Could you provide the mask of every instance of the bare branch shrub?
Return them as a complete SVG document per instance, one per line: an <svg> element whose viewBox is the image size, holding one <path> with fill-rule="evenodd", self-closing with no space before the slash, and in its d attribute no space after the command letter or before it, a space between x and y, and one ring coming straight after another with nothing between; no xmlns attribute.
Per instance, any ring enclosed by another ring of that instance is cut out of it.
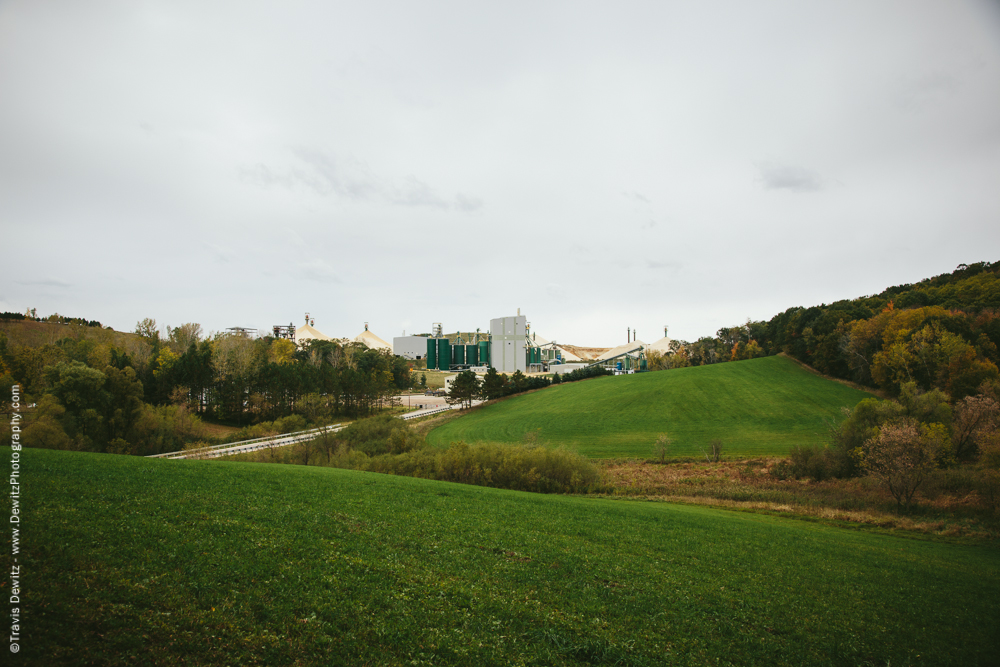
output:
<svg viewBox="0 0 1000 667"><path fill-rule="evenodd" d="M663 464L669 451L672 440L666 433L660 433L655 442L653 449L654 457L658 458L659 462Z"/></svg>
<svg viewBox="0 0 1000 667"><path fill-rule="evenodd" d="M723 443L719 439L715 439L710 442L707 452L702 446L702 451L705 455L708 462L713 463L718 463L721 459L723 448Z"/></svg>
<svg viewBox="0 0 1000 667"><path fill-rule="evenodd" d="M863 469L886 486L897 502L897 511L901 512L909 508L916 490L935 466L937 437L923 437L916 422L910 418L883 425L875 436L866 441L861 451L861 464Z"/></svg>
<svg viewBox="0 0 1000 667"><path fill-rule="evenodd" d="M967 397L956 403L955 416L952 427L952 441L956 458L960 460L966 460L974 458L979 451L981 441L997 431L1000 426L1000 404L992 397L985 395L976 395Z"/></svg>

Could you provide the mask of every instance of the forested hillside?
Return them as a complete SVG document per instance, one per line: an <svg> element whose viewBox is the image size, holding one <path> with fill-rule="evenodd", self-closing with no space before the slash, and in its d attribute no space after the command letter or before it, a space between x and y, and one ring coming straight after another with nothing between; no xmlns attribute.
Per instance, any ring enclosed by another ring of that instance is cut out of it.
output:
<svg viewBox="0 0 1000 667"><path fill-rule="evenodd" d="M749 321L744 325L722 328L713 336L693 342L677 341L673 354L651 359L654 368L671 368L739 360L783 352L831 376L849 380L898 395L903 384L913 382L922 390L941 389L957 400L974 393L984 381L997 380L1000 361L1000 262L979 262L917 283L891 287L878 294L816 306L790 308L767 321Z"/></svg>
<svg viewBox="0 0 1000 667"><path fill-rule="evenodd" d="M312 341L303 350L287 339L252 338L224 333L206 337L197 323L168 329L164 338L154 320L141 321L132 335L78 322L74 324L5 318L0 325L0 386L21 385L22 404L28 406L25 439L31 446L104 452L148 454L179 449L186 442L205 437L200 417L240 425L282 418L294 414L315 423L339 414L364 415L384 405L393 394L411 385L410 373L405 361L354 343L344 345L330 341ZM0 411L7 412L10 406L0 403Z"/></svg>

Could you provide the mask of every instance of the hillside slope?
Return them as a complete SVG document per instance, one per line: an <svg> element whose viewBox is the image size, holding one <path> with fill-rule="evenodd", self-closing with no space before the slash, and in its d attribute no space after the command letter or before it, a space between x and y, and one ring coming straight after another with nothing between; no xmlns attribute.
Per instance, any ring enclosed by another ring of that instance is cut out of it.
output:
<svg viewBox="0 0 1000 667"><path fill-rule="evenodd" d="M25 579L22 605L28 629L22 663L53 665L403 665L757 664L778 665L880 664L989 665L1000 649L992 620L1000 613L1000 555L991 547L942 544L853 531L787 519L683 506L540 495L341 470L257 464L170 461L28 449L21 458L31 476L22 516L26 534L19 557Z"/></svg>
<svg viewBox="0 0 1000 667"><path fill-rule="evenodd" d="M562 385L488 405L431 431L427 440L439 446L461 440L471 443L485 441L520 442L528 432L537 431L540 442L577 448L583 454L597 458L624 457L649 457L658 434L667 432L673 440L671 456L697 455L714 439L720 439L728 455L786 455L793 445L826 442L829 421L840 418L840 407L852 407L869 394L810 373L791 360L776 356L744 361L625 376L605 377Z"/></svg>

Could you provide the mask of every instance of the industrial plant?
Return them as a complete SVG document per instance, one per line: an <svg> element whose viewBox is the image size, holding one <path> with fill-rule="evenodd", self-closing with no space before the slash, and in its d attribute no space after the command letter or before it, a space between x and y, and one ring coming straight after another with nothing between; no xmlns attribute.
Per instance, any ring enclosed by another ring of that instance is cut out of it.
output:
<svg viewBox="0 0 1000 667"><path fill-rule="evenodd" d="M312 340L334 340L342 344L357 343L417 362L426 369L450 372L472 371L485 374L491 367L501 373L565 373L600 364L618 375L647 371L646 352L668 353L670 341L664 326L664 337L650 345L638 339L635 330L627 328L627 343L611 348L595 348L561 344L542 338L532 331L526 315L518 314L492 319L487 331L445 333L441 323L433 323L430 333L394 337L391 345L373 332L365 322L363 331L353 338L331 338L315 328L315 320L307 312L304 324L296 328L291 325L274 325L273 332L274 338L287 338L301 346Z"/></svg>

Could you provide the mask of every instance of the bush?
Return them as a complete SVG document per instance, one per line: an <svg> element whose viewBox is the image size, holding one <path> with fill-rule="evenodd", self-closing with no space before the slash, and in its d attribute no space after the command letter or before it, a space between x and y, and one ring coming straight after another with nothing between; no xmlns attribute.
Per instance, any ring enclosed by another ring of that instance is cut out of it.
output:
<svg viewBox="0 0 1000 667"><path fill-rule="evenodd" d="M185 444L197 440L205 440L208 436L207 431L198 416L191 413L183 406L168 405L164 406L152 406L144 403L140 413L134 425L129 439L133 446L132 452L141 455L148 455L182 450Z"/></svg>
<svg viewBox="0 0 1000 667"><path fill-rule="evenodd" d="M472 446L460 441L443 450L426 448L415 450L399 455L383 455L374 457L359 468L357 457L351 461L352 467L373 472L396 474L489 487L546 493L585 492L601 482L600 470L587 458L562 448L554 449L529 445L484 444Z"/></svg>
<svg viewBox="0 0 1000 667"><path fill-rule="evenodd" d="M907 418L883 425L875 436L866 441L862 449L861 466L872 476L883 484L897 501L897 511L901 512L909 508L916 491L935 466L938 441L932 434L922 433L915 419Z"/></svg>
<svg viewBox="0 0 1000 667"><path fill-rule="evenodd" d="M585 457L564 448L550 449L536 444L534 433L524 445L486 444L471 446L463 442L454 443L446 449L428 448L422 436L401 421L386 414L356 421L338 433L327 434L295 447L277 448L233 457L233 460L319 465L508 489L546 493L586 492L599 486L603 480L599 468Z"/></svg>
<svg viewBox="0 0 1000 667"><path fill-rule="evenodd" d="M388 415L380 415L374 417L358 420L333 436L338 445L343 444L347 449L359 451L370 456L394 453L402 453L423 446L423 439L405 424L398 419Z"/></svg>

